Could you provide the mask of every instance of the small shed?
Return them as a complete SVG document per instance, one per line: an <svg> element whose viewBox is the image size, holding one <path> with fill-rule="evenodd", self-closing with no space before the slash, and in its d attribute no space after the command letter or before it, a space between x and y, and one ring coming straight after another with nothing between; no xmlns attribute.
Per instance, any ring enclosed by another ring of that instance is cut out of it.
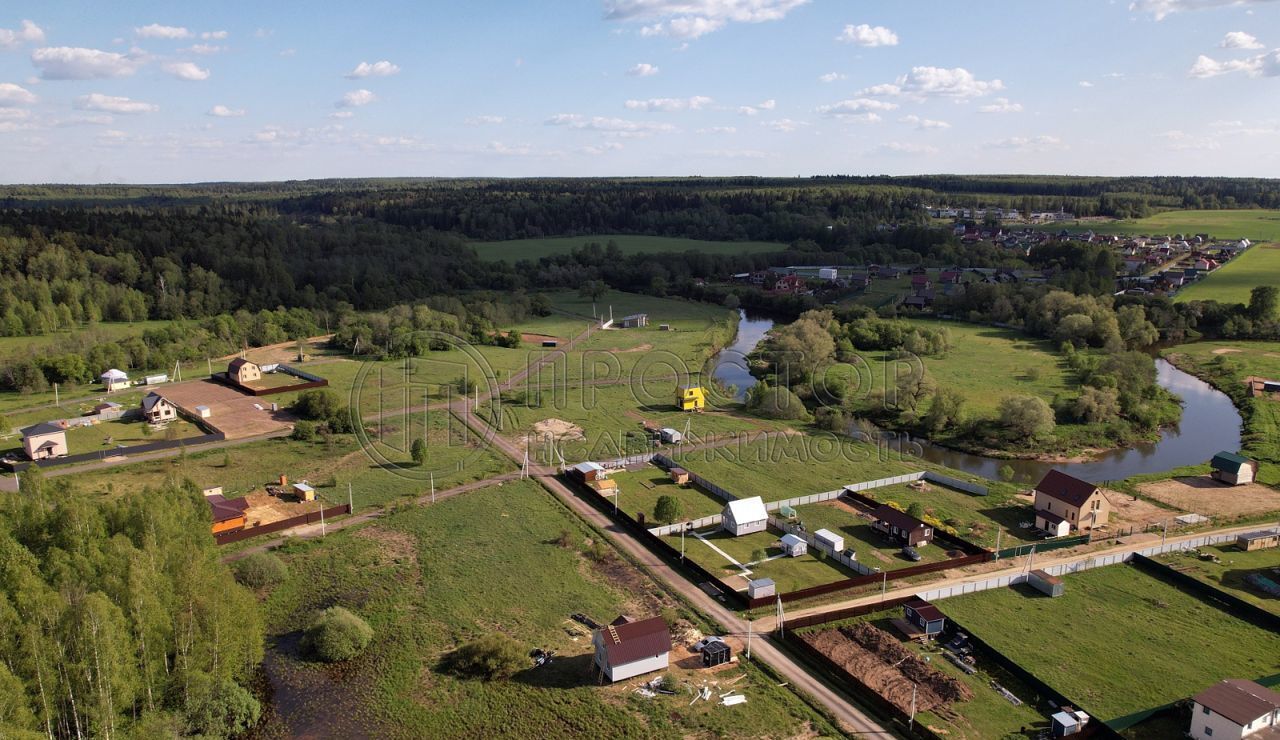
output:
<svg viewBox="0 0 1280 740"><path fill-rule="evenodd" d="M683 435L680 431L670 427L666 427L659 430L659 435L662 442L672 444L678 444L684 441Z"/></svg>
<svg viewBox="0 0 1280 740"><path fill-rule="evenodd" d="M771 579L765 578L750 580L748 584L747 592L750 599L775 596L776 594L776 583Z"/></svg>
<svg viewBox="0 0 1280 740"><path fill-rule="evenodd" d="M731 650L729 645L722 641L709 641L702 649L702 663L704 667L712 667L724 664L731 661Z"/></svg>
<svg viewBox="0 0 1280 740"><path fill-rule="evenodd" d="M145 376L144 381L146 385L160 384L168 382L168 378L167 374L158 374L154 375Z"/></svg>
<svg viewBox="0 0 1280 740"><path fill-rule="evenodd" d="M203 419L207 419L211 417L211 410L209 406L205 405L197 405L195 409L199 417Z"/></svg>
<svg viewBox="0 0 1280 740"><path fill-rule="evenodd" d="M841 552L844 548L844 541L842 536L830 531L826 529L818 529L814 534L815 543L826 547L836 553Z"/></svg>
<svg viewBox="0 0 1280 740"><path fill-rule="evenodd" d="M645 313L638 313L625 316L618 321L619 328L638 328L648 326L648 315Z"/></svg>
<svg viewBox="0 0 1280 740"><path fill-rule="evenodd" d="M768 522L768 514L762 498L757 496L744 499L737 499L729 502L723 510L722 528L734 536L740 536L766 530Z"/></svg>
<svg viewBox="0 0 1280 740"><path fill-rule="evenodd" d="M587 483L607 477L607 473L602 465L588 461L580 463L569 468L568 473L571 477L583 483Z"/></svg>
<svg viewBox="0 0 1280 740"><path fill-rule="evenodd" d="M1043 570L1037 569L1030 572L1028 582L1034 588L1048 596L1053 597L1057 597L1062 596L1065 590L1063 579L1049 574Z"/></svg>
<svg viewBox="0 0 1280 740"><path fill-rule="evenodd" d="M807 553L808 543L802 538L794 534L785 534L779 541L784 554L790 557L801 557Z"/></svg>
<svg viewBox="0 0 1280 740"><path fill-rule="evenodd" d="M612 495L617 493L619 489L617 482L611 479L597 479L587 483L590 487L600 493Z"/></svg>
<svg viewBox="0 0 1280 740"><path fill-rule="evenodd" d="M1089 720L1089 715L1081 711L1069 711L1065 710L1051 715L1051 736L1056 737L1064 737L1081 733Z"/></svg>
<svg viewBox="0 0 1280 740"><path fill-rule="evenodd" d="M116 368L112 368L101 374L100 378L108 392L118 390L130 388L130 382L126 373Z"/></svg>
<svg viewBox="0 0 1280 740"><path fill-rule="evenodd" d="M1216 454L1211 461L1211 476L1214 480L1231 485L1242 485L1254 482L1258 469L1258 463L1239 454L1223 451Z"/></svg>
<svg viewBox="0 0 1280 740"><path fill-rule="evenodd" d="M686 470L680 467L674 467L670 469L669 474L672 482L678 485L688 485L691 481L691 474Z"/></svg>
<svg viewBox="0 0 1280 740"><path fill-rule="evenodd" d="M304 482L292 484L291 489L294 496L300 501L307 502L315 500L316 496L314 488Z"/></svg>
<svg viewBox="0 0 1280 740"><path fill-rule="evenodd" d="M1055 537L1067 536L1070 532L1070 522L1063 517L1046 509L1047 510L1037 510L1035 513L1036 517L1035 522L1037 528Z"/></svg>
<svg viewBox="0 0 1280 740"><path fill-rule="evenodd" d="M945 617L941 611L927 601L921 600L914 600L903 605L904 617L908 622L922 630L926 636L931 637L941 633L945 626Z"/></svg>
<svg viewBox="0 0 1280 740"><path fill-rule="evenodd" d="M1262 530L1238 535L1236 545L1240 550L1249 551L1267 549L1280 546L1280 532L1274 531Z"/></svg>

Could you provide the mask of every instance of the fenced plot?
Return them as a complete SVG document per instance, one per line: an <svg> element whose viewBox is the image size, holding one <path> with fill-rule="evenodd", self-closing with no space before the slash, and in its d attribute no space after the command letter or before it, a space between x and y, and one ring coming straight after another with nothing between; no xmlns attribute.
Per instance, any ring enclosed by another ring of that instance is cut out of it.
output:
<svg viewBox="0 0 1280 740"><path fill-rule="evenodd" d="M712 529L699 532L699 536L686 534L683 547L686 556L735 590L746 591L748 579L769 578L774 580L779 594L848 578L858 574L813 551L799 557L784 556L776 542L782 533L773 530L735 537L722 530ZM679 533L662 538L678 552L681 546Z"/></svg>
<svg viewBox="0 0 1280 740"><path fill-rule="evenodd" d="M271 411L269 401L259 399L217 382L203 380L170 384L163 389L162 395L177 406L189 417L199 417L196 406L207 406L211 414L204 422L225 434L227 439L236 439L261 435L288 429L293 418L285 410Z"/></svg>

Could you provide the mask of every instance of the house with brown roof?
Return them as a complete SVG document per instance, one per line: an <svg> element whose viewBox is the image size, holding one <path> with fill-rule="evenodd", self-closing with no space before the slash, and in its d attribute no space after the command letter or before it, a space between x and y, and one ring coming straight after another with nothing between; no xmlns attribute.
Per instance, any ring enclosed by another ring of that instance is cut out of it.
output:
<svg viewBox="0 0 1280 740"><path fill-rule="evenodd" d="M227 377L239 384L244 385L254 381L260 380L262 373L259 365L243 358L236 358L228 364Z"/></svg>
<svg viewBox="0 0 1280 740"><path fill-rule="evenodd" d="M1227 679L1209 687L1192 698L1192 717L1188 735L1198 740L1221 740L1225 738L1238 739L1252 736L1273 737L1280 735L1280 692L1262 686L1254 681L1239 679Z"/></svg>
<svg viewBox="0 0 1280 740"><path fill-rule="evenodd" d="M642 674L668 669L671 646L670 632L666 623L660 616L632 622L620 619L596 631L593 638L595 650L594 663L604 678L611 682L622 681Z"/></svg>
<svg viewBox="0 0 1280 740"><path fill-rule="evenodd" d="M243 529L247 522L246 512L248 508L248 502L245 498L227 499L220 493L205 493L206 501L211 506L212 522L211 530L213 534Z"/></svg>
<svg viewBox="0 0 1280 740"><path fill-rule="evenodd" d="M1036 486L1034 492L1034 505L1037 527L1058 537L1074 531L1088 530L1103 525L1108 521L1111 505L1099 487L1054 469L1049 471Z"/></svg>
<svg viewBox="0 0 1280 740"><path fill-rule="evenodd" d="M872 525L873 529L882 533L897 543L907 546L927 545L933 538L934 531L932 526L884 503L874 511Z"/></svg>

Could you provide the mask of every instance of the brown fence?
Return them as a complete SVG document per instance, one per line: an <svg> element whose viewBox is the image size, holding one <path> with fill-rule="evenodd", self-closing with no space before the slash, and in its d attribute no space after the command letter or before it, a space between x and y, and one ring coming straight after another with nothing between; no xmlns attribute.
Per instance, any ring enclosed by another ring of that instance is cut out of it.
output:
<svg viewBox="0 0 1280 740"><path fill-rule="evenodd" d="M223 545L245 540L265 534L278 532L302 525L318 523L322 517L329 518L349 513L351 509L347 503L326 509L316 511L255 527L213 534L216 545Z"/></svg>
<svg viewBox="0 0 1280 740"><path fill-rule="evenodd" d="M993 558L993 554L985 552L981 554L970 555L873 574L852 577L847 579L784 593L776 597L785 603L828 594L867 585L890 582L909 577L951 569L988 561ZM763 597L749 600L749 607L767 606L775 601L775 597Z"/></svg>

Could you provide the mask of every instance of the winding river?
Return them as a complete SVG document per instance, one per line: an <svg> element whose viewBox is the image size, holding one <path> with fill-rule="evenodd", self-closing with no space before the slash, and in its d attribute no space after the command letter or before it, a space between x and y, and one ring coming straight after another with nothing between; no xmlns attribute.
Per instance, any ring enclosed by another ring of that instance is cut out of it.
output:
<svg viewBox="0 0 1280 740"><path fill-rule="evenodd" d="M1197 378L1178 369L1163 359L1156 359L1157 382L1183 401L1183 414L1180 424L1162 430L1160 440L1111 451L1085 462L1057 463L991 458L932 445L925 441L913 439L898 446L928 461L990 479L998 479L1000 467L1008 465L1014 469L1018 480L1035 481L1052 467L1097 484L1137 475L1162 472L1177 467L1202 463L1219 450L1236 450L1240 448L1242 423L1241 417L1228 397ZM773 326L773 320L750 316L741 310L738 335L735 342L717 355L713 375L718 381L737 387L739 400L757 381L748 371L746 359ZM898 440L898 435L885 431L889 439Z"/></svg>

